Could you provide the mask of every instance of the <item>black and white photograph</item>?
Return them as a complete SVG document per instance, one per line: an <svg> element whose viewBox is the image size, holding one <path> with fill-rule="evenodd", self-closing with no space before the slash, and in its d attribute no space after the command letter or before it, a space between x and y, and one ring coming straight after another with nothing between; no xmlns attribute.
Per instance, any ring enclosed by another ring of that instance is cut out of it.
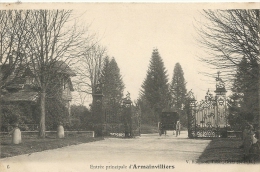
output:
<svg viewBox="0 0 260 172"><path fill-rule="evenodd" d="M26 3L19 1L10 3L0 1L0 172L109 172L122 171L153 172L172 171L177 172L194 171L247 171L254 172L260 170L260 7L260 2L235 2L223 3L198 2L194 3L156 2L71 2Z"/></svg>

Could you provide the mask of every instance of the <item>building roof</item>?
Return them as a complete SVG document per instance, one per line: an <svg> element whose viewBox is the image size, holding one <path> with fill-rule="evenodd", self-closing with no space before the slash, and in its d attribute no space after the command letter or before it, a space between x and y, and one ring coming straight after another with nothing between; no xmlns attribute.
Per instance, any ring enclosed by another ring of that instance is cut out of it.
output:
<svg viewBox="0 0 260 172"><path fill-rule="evenodd" d="M7 102L17 102L21 101L32 102L36 102L39 96L35 89L30 89L32 88L31 86L29 90L25 88L26 76L30 76L33 77L34 75L33 70L29 64L29 66L21 65L13 72L6 78L4 88L9 91L1 96L2 101ZM55 61L57 62L53 62L52 67L50 64L49 67L51 69L57 70L54 72L57 73L65 74L68 76L74 76L76 75L65 62L61 61ZM10 71L7 64L3 68L3 65L1 69L2 72L7 74ZM74 90L73 87L70 77L68 77L68 80L69 88L72 92ZM18 91L19 92L14 92L14 90Z"/></svg>
<svg viewBox="0 0 260 172"><path fill-rule="evenodd" d="M3 75L3 78L2 78L5 84L5 86L16 87L20 87L17 85L22 84L24 84L26 79L25 80L25 76L29 76L34 77L34 73L33 68L31 65L21 65L14 70L11 71L10 67L9 69L9 64L5 64L7 65L2 65L1 64L0 69ZM76 76L76 74L65 62L61 61L56 61L49 65L48 68L53 69L54 69L55 73L65 74L69 76ZM71 82L70 85L72 88L71 90L73 90L72 84Z"/></svg>
<svg viewBox="0 0 260 172"><path fill-rule="evenodd" d="M15 70L11 69L9 64L4 64L6 65L0 65L0 68L3 75L7 77L11 77L13 80L18 74L20 78L20 75L33 76L34 74L32 65L28 64L29 65L23 64L19 65L19 67L15 67L17 68ZM70 76L76 76L76 73L63 61L54 61L47 67L51 69L56 69L57 74L58 73L67 74Z"/></svg>
<svg viewBox="0 0 260 172"><path fill-rule="evenodd" d="M76 73L73 71L71 69L65 62L61 61L57 61L53 63L53 68L57 68L57 73L69 74L67 75L71 76L76 76Z"/></svg>
<svg viewBox="0 0 260 172"><path fill-rule="evenodd" d="M22 101L31 102L35 102L37 101L39 96L38 92L30 91L18 91L20 92L11 93L7 93L3 95L2 96L2 100L5 102L18 102Z"/></svg>

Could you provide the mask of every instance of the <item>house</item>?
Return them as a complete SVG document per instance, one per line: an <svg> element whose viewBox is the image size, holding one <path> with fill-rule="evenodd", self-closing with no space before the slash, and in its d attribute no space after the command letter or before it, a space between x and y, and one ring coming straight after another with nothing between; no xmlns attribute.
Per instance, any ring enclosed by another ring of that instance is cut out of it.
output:
<svg viewBox="0 0 260 172"><path fill-rule="evenodd" d="M33 69L31 65L21 65L13 70L10 70L9 64L1 66L1 71L3 75L2 80L2 85L1 104L4 106L16 106L19 111L22 111L20 117L26 120L19 121L17 122L26 124L31 123L38 124L40 113L39 107L40 89L36 76ZM61 109L66 109L69 118L70 115L70 103L72 99L71 91L74 91L72 83L71 78L76 75L66 63L62 61L57 61L49 66L48 64L49 70L47 71L55 71L48 75L52 77L47 88L46 99L46 106L50 105L52 107L46 107L46 114L49 114L49 116L46 115L47 120L52 121L52 117L60 113L66 113L61 111ZM2 121L8 124L14 122L9 120L10 121Z"/></svg>

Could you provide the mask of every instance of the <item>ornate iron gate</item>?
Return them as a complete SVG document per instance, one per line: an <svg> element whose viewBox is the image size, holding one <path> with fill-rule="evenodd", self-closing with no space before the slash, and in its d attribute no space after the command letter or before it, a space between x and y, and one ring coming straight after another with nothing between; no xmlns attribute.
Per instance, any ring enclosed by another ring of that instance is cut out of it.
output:
<svg viewBox="0 0 260 172"><path fill-rule="evenodd" d="M216 89L214 92L217 94L214 96L208 91L205 97L205 100L203 100L198 103L197 103L193 94L191 91L189 92L190 104L190 110L188 114L188 134L189 138L193 138L214 137L226 137L227 135L227 129L228 125L227 120L227 112L226 95L226 91L224 83L218 74L218 76L216 79Z"/></svg>
<svg viewBox="0 0 260 172"><path fill-rule="evenodd" d="M114 136L119 137L123 137L124 135L124 126L122 118L121 113L114 113L114 111L110 110L104 110L105 120L104 126L103 127L104 135Z"/></svg>

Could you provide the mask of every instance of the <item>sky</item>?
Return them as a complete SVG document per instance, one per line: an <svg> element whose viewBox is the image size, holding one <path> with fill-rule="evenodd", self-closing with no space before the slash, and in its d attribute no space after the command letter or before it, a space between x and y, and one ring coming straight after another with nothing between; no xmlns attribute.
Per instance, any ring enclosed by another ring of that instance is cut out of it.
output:
<svg viewBox="0 0 260 172"><path fill-rule="evenodd" d="M199 61L200 55L205 55L204 51L199 45L197 41L198 35L196 28L203 19L201 13L202 9L210 9L251 8L260 8L259 3L249 3L245 4L241 3L227 3L223 4L213 3L160 3L77 3L43 4L18 4L12 5L8 4L0 6L0 8L9 9L9 8L52 9L73 9L73 17L77 18L79 24L89 26L88 30L90 34L96 34L99 44L106 47L108 55L115 58L121 73L125 87L125 94L129 92L132 100L137 100L141 86L146 76L153 49L157 48L162 58L167 71L169 82L172 80L174 67L176 63L180 63L184 73L184 77L187 83L186 87L188 91L192 89L197 100L199 101L204 98L208 89L212 92L215 90L215 77L207 77L200 73L207 71L217 75L217 71L210 69L206 64ZM72 104L77 104L82 103L79 98L78 93L74 90ZM84 100L84 105L88 106L92 100L92 96L88 95Z"/></svg>
<svg viewBox="0 0 260 172"><path fill-rule="evenodd" d="M137 100L141 86L146 76L152 53L154 48L157 48L162 58L168 74L169 81L172 81L174 67L176 63L180 63L184 73L184 77L187 83L186 87L188 91L192 89L198 100L201 100L205 95L208 89L213 92L215 87L214 78L206 78L201 72L209 69L203 63L199 61L199 55L204 52L199 46L196 40L197 34L195 27L202 17L200 13L202 9L195 8L190 5L162 4L108 4L104 5L96 5L84 8L84 10L77 10L75 14L81 14L80 21L90 24L89 31L96 34L100 40L100 44L107 47L109 57L114 57L118 65L125 84L125 92L129 92L132 100ZM91 96L87 96L86 101L91 101Z"/></svg>

